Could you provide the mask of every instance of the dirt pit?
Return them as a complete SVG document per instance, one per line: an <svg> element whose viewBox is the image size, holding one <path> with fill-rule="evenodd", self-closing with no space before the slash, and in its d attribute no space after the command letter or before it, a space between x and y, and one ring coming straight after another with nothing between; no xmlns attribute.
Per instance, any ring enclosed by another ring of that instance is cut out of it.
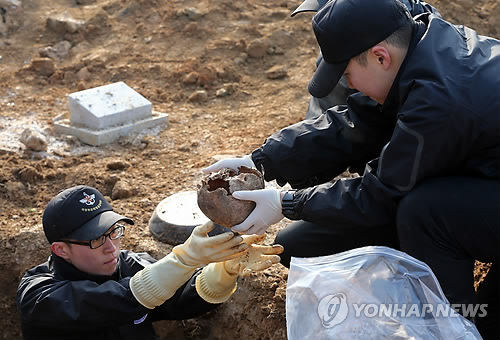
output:
<svg viewBox="0 0 500 340"><path fill-rule="evenodd" d="M14 298L19 279L27 269L45 260L50 252L40 224L44 206L60 189L79 184L95 186L107 196L117 211L134 219L137 225L128 229L122 247L138 251L148 251L158 259L168 253L172 247L156 240L146 226L156 206L164 198L179 191L194 190L201 179L200 169L212 163L215 154L245 155L260 145L272 132L303 119L308 103L307 84L314 71L318 50L311 28L311 12L290 18L290 14L301 2L297 0L281 1L246 0L236 1L81 0L43 1L24 0L22 9L9 7L0 21L0 265L1 310L0 339L21 339L20 326ZM261 273L240 280L238 292L217 311L192 320L157 322L156 327L161 338L178 339L286 339L285 300L287 270L278 265ZM68 114L66 95L77 91L122 80L151 101L154 109L170 115L168 129L156 128L102 147L90 147L71 137L59 137L52 134L53 119ZM499 37L498 4L495 0L432 1L446 19L472 27L482 34ZM29 152L18 139L26 127L46 135L47 151ZM270 244L277 231L288 223L284 221L270 229L267 240ZM484 273L484 265L475 273L478 281Z"/></svg>

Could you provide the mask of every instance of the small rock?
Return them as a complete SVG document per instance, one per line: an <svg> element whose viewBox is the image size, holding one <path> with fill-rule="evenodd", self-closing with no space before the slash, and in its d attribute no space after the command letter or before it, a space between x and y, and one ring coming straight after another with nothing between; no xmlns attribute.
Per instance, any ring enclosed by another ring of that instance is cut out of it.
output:
<svg viewBox="0 0 500 340"><path fill-rule="evenodd" d="M68 144L72 146L78 147L82 145L82 142L77 138L79 137L68 135L64 135L60 137L63 139L62 140L66 142ZM68 115L69 116L69 113L65 113ZM65 117L68 118L70 118L69 117Z"/></svg>
<svg viewBox="0 0 500 340"><path fill-rule="evenodd" d="M163 152L162 151L157 149L152 149L154 150L149 150L145 152L144 151L144 155L151 156L159 156L163 154Z"/></svg>
<svg viewBox="0 0 500 340"><path fill-rule="evenodd" d="M215 69L216 77L225 81L230 82L236 82L240 81L241 77L238 73L234 68L225 66L215 65Z"/></svg>
<svg viewBox="0 0 500 340"><path fill-rule="evenodd" d="M71 48L71 43L65 40L58 43L53 46L49 46L44 48L39 51L40 56L43 57L47 57L53 59L62 59L66 57L69 53L69 51Z"/></svg>
<svg viewBox="0 0 500 340"><path fill-rule="evenodd" d="M56 70L55 65L52 59L48 58L36 58L38 59L33 59L29 67L32 70L38 74L45 76L49 76L53 74Z"/></svg>
<svg viewBox="0 0 500 340"><path fill-rule="evenodd" d="M267 51L269 44L265 41L261 39L257 39L252 41L251 41L247 47L246 51L249 56L253 58L259 58L264 56L267 52Z"/></svg>
<svg viewBox="0 0 500 340"><path fill-rule="evenodd" d="M248 54L246 53L241 53L239 56L233 59L234 64L238 65L242 65L245 64L248 59Z"/></svg>
<svg viewBox="0 0 500 340"><path fill-rule="evenodd" d="M225 89L227 91L228 95L232 95L233 94L237 91L238 85L238 83L225 83L223 87L223 89Z"/></svg>
<svg viewBox="0 0 500 340"><path fill-rule="evenodd" d="M76 75L76 77L80 80L86 81L91 79L91 74L88 69L87 67L84 67L78 71Z"/></svg>
<svg viewBox="0 0 500 340"><path fill-rule="evenodd" d="M265 72L266 77L269 79L281 79L287 76L287 71L284 65L274 65Z"/></svg>
<svg viewBox="0 0 500 340"><path fill-rule="evenodd" d="M123 170L128 168L132 165L130 163L117 160L119 161L113 161L106 164L107 169L112 170Z"/></svg>
<svg viewBox="0 0 500 340"><path fill-rule="evenodd" d="M47 140L43 134L33 129L27 128L22 133L20 137L20 142L24 144L27 149L38 152L47 150Z"/></svg>
<svg viewBox="0 0 500 340"><path fill-rule="evenodd" d="M54 48L57 55L62 58L66 57L69 53L69 49L70 50L72 46L71 42L64 40L55 44L53 47Z"/></svg>
<svg viewBox="0 0 500 340"><path fill-rule="evenodd" d="M208 99L208 95L206 91L204 90L198 90L193 93L188 97L188 101L191 102L202 102Z"/></svg>
<svg viewBox="0 0 500 340"><path fill-rule="evenodd" d="M105 178L105 184L109 186L114 186L120 179L119 177L115 175L108 176L110 177Z"/></svg>
<svg viewBox="0 0 500 340"><path fill-rule="evenodd" d="M6 195L9 200L15 201L20 199L26 192L26 187L22 182L18 181L9 181L5 183L5 185Z"/></svg>
<svg viewBox="0 0 500 340"><path fill-rule="evenodd" d="M71 16L65 14L61 15L57 15L47 18L47 27L53 31L60 34L69 33L74 33L78 30L85 25L85 21L73 19Z"/></svg>
<svg viewBox="0 0 500 340"><path fill-rule="evenodd" d="M199 74L196 72L190 72L183 77L182 82L183 84L188 85L196 84L197 83L199 78Z"/></svg>
<svg viewBox="0 0 500 340"><path fill-rule="evenodd" d="M120 180L118 181L117 181L112 190L111 198L114 200L117 199L122 199L130 197L135 195L136 193L134 189L125 181L121 180Z"/></svg>
<svg viewBox="0 0 500 340"><path fill-rule="evenodd" d="M229 96L229 95L228 91L224 88L223 88L216 90L216 97L224 97Z"/></svg>
<svg viewBox="0 0 500 340"><path fill-rule="evenodd" d="M79 81L81 82L78 82L77 87L77 91L82 91L87 89L88 88L87 84L83 81Z"/></svg>
<svg viewBox="0 0 500 340"><path fill-rule="evenodd" d="M26 167L19 169L15 170L15 174L19 179L21 182L26 183L34 183L39 179L43 178L43 176L34 168L30 166L26 166Z"/></svg>
<svg viewBox="0 0 500 340"><path fill-rule="evenodd" d="M292 35L289 31L283 30L277 30L272 33L269 38L270 41L273 46L285 47L289 47L295 45L295 41Z"/></svg>
<svg viewBox="0 0 500 340"><path fill-rule="evenodd" d="M209 67L205 67L199 70L199 74L198 85L203 86L207 85L211 83L217 79L217 73L214 68Z"/></svg>
<svg viewBox="0 0 500 340"><path fill-rule="evenodd" d="M216 96L219 97L223 97L231 95L235 93L237 85L234 83L226 83L223 88L218 89L216 92Z"/></svg>
<svg viewBox="0 0 500 340"><path fill-rule="evenodd" d="M286 52L281 47L277 46L270 46L267 51L267 54L272 55L282 55Z"/></svg>
<svg viewBox="0 0 500 340"><path fill-rule="evenodd" d="M64 84L72 84L78 80L77 76L76 75L72 70L67 70L69 71L65 71L63 77Z"/></svg>
<svg viewBox="0 0 500 340"><path fill-rule="evenodd" d="M20 15L22 12L22 5L21 1L17 0L0 0L0 34L5 35L10 31L16 30L22 25L23 21Z"/></svg>
<svg viewBox="0 0 500 340"><path fill-rule="evenodd" d="M19 0L0 0L0 5L3 9L4 6L6 8L15 7L19 8L22 7L22 2Z"/></svg>
<svg viewBox="0 0 500 340"><path fill-rule="evenodd" d="M202 16L202 14L198 9L194 8L185 8L178 11L177 14L178 17L182 16L186 16L189 19L194 21L198 19Z"/></svg>
<svg viewBox="0 0 500 340"><path fill-rule="evenodd" d="M141 207L144 208L150 207L153 206L153 202L149 199L148 198L144 198L139 201Z"/></svg>
<svg viewBox="0 0 500 340"><path fill-rule="evenodd" d="M184 27L184 31L185 33L194 34L200 32L200 30L199 25L195 22L190 22Z"/></svg>
<svg viewBox="0 0 500 340"><path fill-rule="evenodd" d="M0 21L0 34L2 35L6 35L8 31L8 28L6 24L1 20Z"/></svg>
<svg viewBox="0 0 500 340"><path fill-rule="evenodd" d="M184 152L188 152L190 151L190 147L188 145L184 144L178 147L178 151Z"/></svg>

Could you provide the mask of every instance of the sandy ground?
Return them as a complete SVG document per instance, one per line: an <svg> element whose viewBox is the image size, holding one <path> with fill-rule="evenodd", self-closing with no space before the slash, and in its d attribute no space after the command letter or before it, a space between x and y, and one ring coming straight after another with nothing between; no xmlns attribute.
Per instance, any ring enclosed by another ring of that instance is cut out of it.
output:
<svg viewBox="0 0 500 340"><path fill-rule="evenodd" d="M310 23L312 14L308 13L291 18L289 14L301 3L297 0L281 1L245 0L237 1L180 0L162 1L156 0L44 1L24 0L22 10L8 6L0 27L0 263L0 313L0 339L20 339L21 335L14 297L18 281L26 270L47 258L49 250L41 229L41 216L46 203L61 189L78 184L95 186L109 197L116 210L134 219L137 226L128 229L123 247L138 251L148 251L158 258L169 252L170 246L155 239L148 230L148 222L157 204L166 197L179 191L194 190L201 179L200 168L212 164L215 154L245 155L260 145L274 131L301 120L305 114L309 98L306 87L313 72L318 51ZM161 338L178 339L286 339L285 294L287 270L278 265L262 273L240 280L240 288L230 301L217 311L193 320L160 322L156 325ZM68 114L67 94L110 83L122 80L152 102L155 110L170 114L168 129L155 128L102 147L91 147L69 137L58 136L53 133L53 119ZM499 37L498 2L493 0L432 1L446 19L472 27L482 34ZM19 140L25 128L45 134L48 144L47 152L30 152ZM270 229L267 242L285 225L284 221ZM72 18L71 25L59 25L57 17ZM118 197L112 193L118 184L123 190Z"/></svg>

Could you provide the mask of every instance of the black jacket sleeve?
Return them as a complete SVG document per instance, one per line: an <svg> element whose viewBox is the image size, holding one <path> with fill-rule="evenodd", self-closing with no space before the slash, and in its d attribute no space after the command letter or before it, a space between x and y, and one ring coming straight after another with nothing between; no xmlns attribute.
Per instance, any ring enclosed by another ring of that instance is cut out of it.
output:
<svg viewBox="0 0 500 340"><path fill-rule="evenodd" d="M389 140L395 118L391 116L384 116L379 109L379 105L369 98L359 93L349 97L346 105L332 107L316 119L312 120L305 120L283 129L269 137L263 145L252 153L252 158L257 167L262 170L266 181L276 180L281 186L288 182L293 188L304 188L327 182L350 167L356 171L360 164L364 165L368 160L375 158L383 146Z"/></svg>
<svg viewBox="0 0 500 340"><path fill-rule="evenodd" d="M467 126L453 118L453 114L461 109L454 107L441 108L442 102L435 99L439 97L439 88L430 83L421 83L415 82L412 94L400 111L395 129L389 142L384 146L379 158L368 163L362 177L353 179L340 180L333 183L326 183L315 187L297 191L294 200L294 207L298 218L317 223L332 224L340 228L345 225L347 227L359 226L364 227L386 225L393 222L398 201L420 181L424 178L434 176L440 173L452 173L468 150L460 145L461 134L465 134L474 139L473 130L467 131ZM429 92L437 97L427 96Z"/></svg>

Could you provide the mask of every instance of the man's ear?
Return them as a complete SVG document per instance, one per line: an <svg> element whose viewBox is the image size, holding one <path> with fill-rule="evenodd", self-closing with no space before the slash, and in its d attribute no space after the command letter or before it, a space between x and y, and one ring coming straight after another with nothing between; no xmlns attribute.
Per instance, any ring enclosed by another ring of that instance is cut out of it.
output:
<svg viewBox="0 0 500 340"><path fill-rule="evenodd" d="M371 51L372 57L375 58L377 64L379 64L385 69L383 70L388 70L390 66L392 61L390 52L389 51L386 47L379 45L377 45L373 47L372 46Z"/></svg>
<svg viewBox="0 0 500 340"><path fill-rule="evenodd" d="M51 245L51 249L53 253L62 258L68 261L70 260L71 249L70 248L67 243L61 242L53 242Z"/></svg>

